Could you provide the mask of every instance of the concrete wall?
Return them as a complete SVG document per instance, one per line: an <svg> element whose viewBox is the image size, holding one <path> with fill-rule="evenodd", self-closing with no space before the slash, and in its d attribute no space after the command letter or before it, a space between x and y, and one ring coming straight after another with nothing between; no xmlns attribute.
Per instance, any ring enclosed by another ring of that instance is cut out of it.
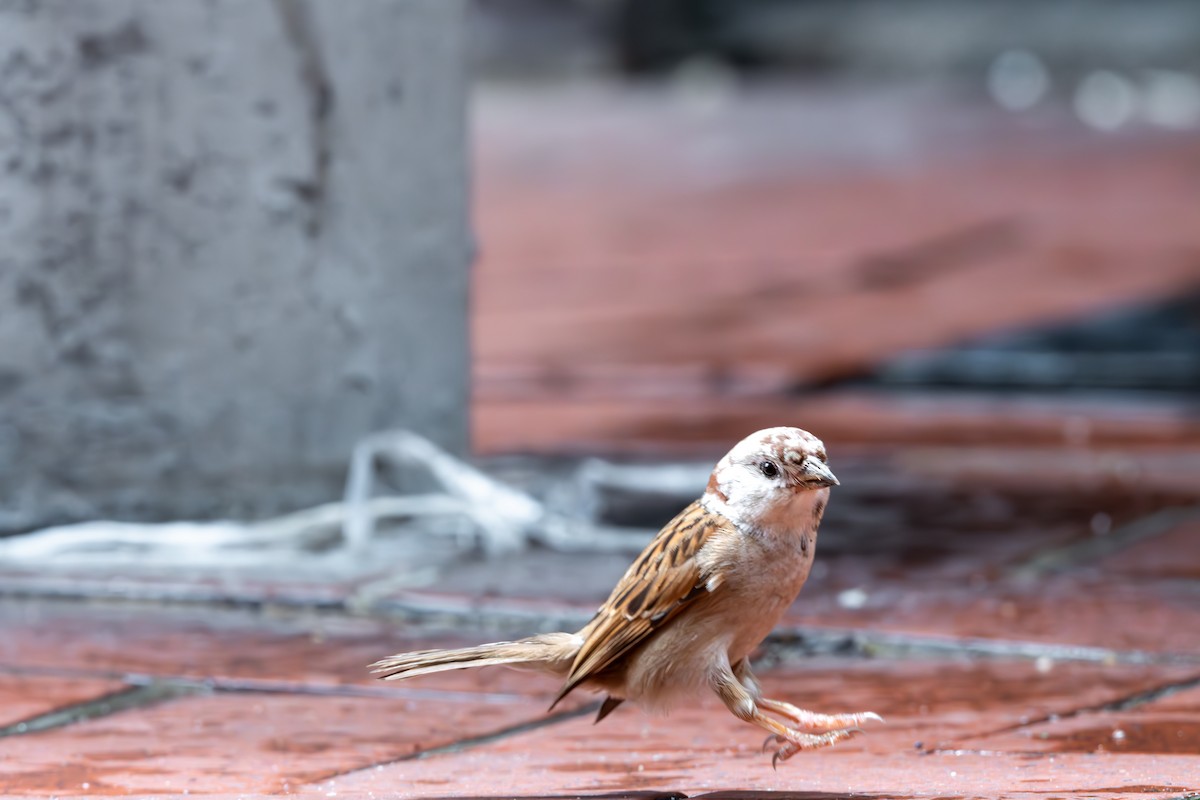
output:
<svg viewBox="0 0 1200 800"><path fill-rule="evenodd" d="M210 0L206 2L147 0L12 0L0 3L0 457L0 531L104 515L129 519L265 514L338 497L351 444L366 431L409 426L458 451L466 447L468 233L466 188L463 6L460 0Z"/></svg>

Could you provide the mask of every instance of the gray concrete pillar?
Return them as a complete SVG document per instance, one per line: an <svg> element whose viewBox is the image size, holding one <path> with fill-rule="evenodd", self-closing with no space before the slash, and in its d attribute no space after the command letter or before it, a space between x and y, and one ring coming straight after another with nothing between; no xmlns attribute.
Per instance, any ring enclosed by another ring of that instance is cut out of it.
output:
<svg viewBox="0 0 1200 800"><path fill-rule="evenodd" d="M351 444L368 431L405 425L458 452L467 443L467 286L470 255L466 194L463 0L10 0L0 7L0 531L100 516L129 519L268 514L338 497Z"/></svg>

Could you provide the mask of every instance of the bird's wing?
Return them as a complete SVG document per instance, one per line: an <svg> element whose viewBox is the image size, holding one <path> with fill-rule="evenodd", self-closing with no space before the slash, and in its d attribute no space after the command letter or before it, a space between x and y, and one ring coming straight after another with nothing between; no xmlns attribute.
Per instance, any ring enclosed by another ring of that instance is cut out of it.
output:
<svg viewBox="0 0 1200 800"><path fill-rule="evenodd" d="M581 633L585 641L575 658L565 683L555 700L555 704L579 684L601 671L642 642L692 601L719 588L719 578L703 569L695 557L713 533L729 523L704 509L696 500L662 529L627 571L596 615Z"/></svg>

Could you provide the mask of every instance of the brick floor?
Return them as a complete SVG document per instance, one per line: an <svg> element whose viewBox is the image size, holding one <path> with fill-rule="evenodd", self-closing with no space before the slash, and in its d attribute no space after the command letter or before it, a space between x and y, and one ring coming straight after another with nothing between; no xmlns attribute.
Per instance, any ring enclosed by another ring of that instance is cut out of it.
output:
<svg viewBox="0 0 1200 800"><path fill-rule="evenodd" d="M581 718L463 752L396 764L323 782L320 786L342 793L406 791L429 796L572 796L636 790L675 791L693 795L717 791L825 793L798 797L927 797L953 795L1001 797L1044 796L1046 790L1068 796L1085 796L1106 791L1129 797L1174 792L1182 794L1200 787L1195 758L1149 755L1134 750L1118 756L1077 743L1032 747L1024 737L1003 732L1003 723L1055 709L1066 714L1087 696L1116 698L1133 687L1154 684L1153 669L1137 677L1103 675L1113 668L1093 667L1046 678L1031 674L1027 665L935 664L894 666L830 665L776 673L767 684L768 691L790 691L800 702L832 710L879 709L889 722L835 749L798 755L772 772L758 733L712 705L659 720L621 711L595 727ZM1133 713L1120 716L1118 724L1133 728L1141 723ZM1094 724L1108 725L1113 715L1088 715ZM1038 687L1036 699L1028 695L1030 684ZM950 740L944 750L937 740Z"/></svg>
<svg viewBox="0 0 1200 800"><path fill-rule="evenodd" d="M191 794L209 796L570 797L676 795L823 797L1190 797L1200 791L1200 659L1197 588L1187 568L1200 554L1191 512L1136 511L1110 533L1123 546L1095 553L1077 548L1094 540L1065 535L1048 538L1046 548L1074 555L1031 584L990 579L973 586L958 579L988 565L1040 563L1026 551L1039 521L1053 529L1056 511L1035 498L1011 520L1018 547L995 535L946 551L939 561L897 569L904 536L884 548L894 556L863 557L853 516L846 518L847 540L830 549L831 573L858 565L866 601L838 602L847 585L828 576L813 581L760 661L767 694L824 711L875 710L888 721L833 749L799 755L773 772L756 729L738 721L711 698L662 719L625 706L596 726L583 696L552 717L544 711L556 685L542 676L503 670L450 673L398 684L373 681L364 664L397 650L461 644L493 635L470 629L515 599L554 614L584 614L587 591L568 603L529 592L523 579L463 614L452 584L424 594L424 601L458 622L453 631L314 603L308 610L11 599L0 602L0 689L7 735L0 738L0 795L51 796ZM597 584L589 560L534 552L526 570L492 564L493 572L518 576L546 569L574 570L584 584ZM970 536L997 510L977 507L956 523ZM1148 520L1164 520L1136 538L1125 534ZM916 581L918 572L944 580Z"/></svg>
<svg viewBox="0 0 1200 800"><path fill-rule="evenodd" d="M455 645L529 632L558 617L582 622L624 566L628 557L571 555L535 550L499 561L470 561L448 567L436 586L381 596L376 606L333 605L324 591L310 594L310 603L219 605L188 592L188 576L159 575L165 603L63 601L27 582L19 600L0 572L0 795L47 796L196 794L210 796L574 797L689 794L750 798L770 793L805 800L845 797L1191 797L1200 791L1200 638L1200 546L1195 499L1152 482L1129 491L1055 471L1040 476L1038 492L1009 476L1004 457L985 472L949 469L949 452L929 450L935 457L847 458L818 549L818 568L759 662L768 692L823 711L875 709L889 721L834 749L798 755L775 772L758 748L761 736L710 700L661 720L624 707L599 726L576 714L585 697L552 718L544 712L556 686L540 676L502 670L450 673L399 684L376 682L365 671L366 663L399 650ZM549 591L536 580L550 572L568 592Z"/></svg>
<svg viewBox="0 0 1200 800"><path fill-rule="evenodd" d="M419 749L442 746L462 738L500 730L529 719L530 708L507 703L489 702L486 696L466 700L317 696L294 692L207 695L181 698L155 706L76 724L53 733L17 737L5 743L0 772L0 789L8 794L117 793L231 792L274 793L300 787L330 775L408 756ZM66 762L73 766L64 776L57 768Z"/></svg>
<svg viewBox="0 0 1200 800"><path fill-rule="evenodd" d="M953 790L988 797L1017 797L1049 787L1065 796L1084 796L1104 789L1130 796L1196 791L1200 750L1194 737L1200 662L1186 665L1077 663L1028 660L917 659L789 659L763 672L767 693L822 710L876 710L889 721L832 750L798 755L774 773L758 747L762 737L711 700L663 719L624 707L598 727L569 713L549 719L544 711L551 681L506 671L476 672L468 682L446 683L434 677L405 684L366 684L361 671L364 658L388 652L399 638L393 624L359 620L330 625L328 619L266 619L248 613L149 609L126 615L126 626L109 610L51 604L38 619L87 641L43 670L74 670L70 693L56 695L22 677L14 684L8 670L39 670L34 628L5 630L11 647L0 666L6 684L36 692L45 703L28 711L113 694L117 681L80 677L128 669L130 652L155 655L149 666L160 681L211 674L217 683L194 681L150 703L36 733L11 736L0 743L0 793L46 795L311 793L317 796L550 796L652 790L693 794L723 790L935 796ZM65 680L49 675L36 681L65 688ZM298 635L302 628L326 630L320 637Z"/></svg>

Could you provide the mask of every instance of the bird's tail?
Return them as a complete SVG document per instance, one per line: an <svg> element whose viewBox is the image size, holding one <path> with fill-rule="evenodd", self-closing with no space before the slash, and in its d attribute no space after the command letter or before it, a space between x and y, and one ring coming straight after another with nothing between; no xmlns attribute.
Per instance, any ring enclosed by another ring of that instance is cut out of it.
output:
<svg viewBox="0 0 1200 800"><path fill-rule="evenodd" d="M512 642L500 642L453 650L428 650L397 654L370 665L369 669L385 680L399 680L432 673L458 669L502 665L527 668L560 676L566 675L582 642L576 634L550 633L535 636Z"/></svg>

